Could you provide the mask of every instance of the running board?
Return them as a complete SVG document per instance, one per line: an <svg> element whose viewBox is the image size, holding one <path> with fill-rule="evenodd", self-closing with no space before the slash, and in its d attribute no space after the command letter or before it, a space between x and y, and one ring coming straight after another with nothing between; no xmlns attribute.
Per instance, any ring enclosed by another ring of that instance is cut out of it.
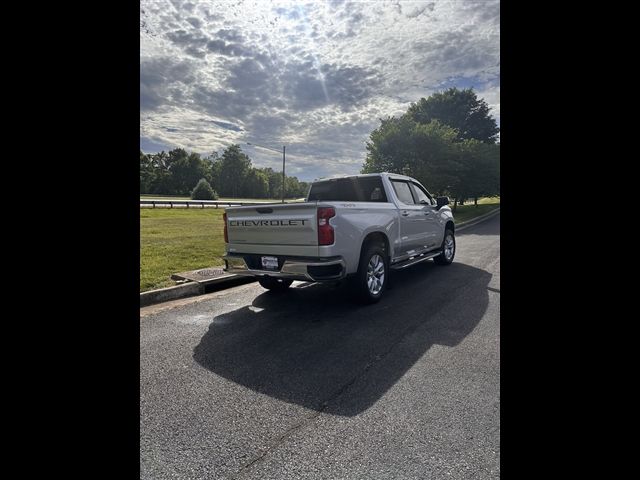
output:
<svg viewBox="0 0 640 480"><path fill-rule="evenodd" d="M392 270L400 270L410 266L432 258L437 256L441 254L441 250L437 250L439 251L433 252L425 253L412 257L402 262L391 265L390 268Z"/></svg>

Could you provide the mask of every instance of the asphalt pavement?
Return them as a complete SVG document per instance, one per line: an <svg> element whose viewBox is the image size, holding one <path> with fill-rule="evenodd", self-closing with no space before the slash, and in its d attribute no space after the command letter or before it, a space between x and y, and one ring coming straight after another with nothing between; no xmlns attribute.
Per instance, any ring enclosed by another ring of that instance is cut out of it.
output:
<svg viewBox="0 0 640 480"><path fill-rule="evenodd" d="M457 234L457 253L453 264L442 268L429 261L395 273L392 287L378 304L363 307L352 301L348 288L296 282L286 294L266 291L257 282L205 295L142 308L140 328L140 457L141 479L219 479L379 479L500 478L500 214Z"/></svg>

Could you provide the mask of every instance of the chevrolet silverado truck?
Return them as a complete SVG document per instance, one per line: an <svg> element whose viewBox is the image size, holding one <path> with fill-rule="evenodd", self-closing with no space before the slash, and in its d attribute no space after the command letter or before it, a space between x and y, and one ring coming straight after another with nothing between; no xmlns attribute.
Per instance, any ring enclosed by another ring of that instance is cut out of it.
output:
<svg viewBox="0 0 640 480"><path fill-rule="evenodd" d="M235 274L257 276L262 287L272 290L285 290L296 280L315 282L334 282L348 278L360 299L366 303L378 302L386 289L391 270L399 270L429 259L440 265L450 265L454 258L456 245L454 220L447 197L434 198L421 183L411 177L390 173L380 173L341 177L313 182L304 203L279 203L229 208L224 213L225 271Z"/></svg>

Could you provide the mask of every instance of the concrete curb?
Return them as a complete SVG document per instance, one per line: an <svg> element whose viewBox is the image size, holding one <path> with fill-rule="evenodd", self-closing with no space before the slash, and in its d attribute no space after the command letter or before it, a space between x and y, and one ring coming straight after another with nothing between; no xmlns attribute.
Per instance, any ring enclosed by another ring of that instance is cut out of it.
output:
<svg viewBox="0 0 640 480"><path fill-rule="evenodd" d="M143 307L160 303L192 296L196 296L227 288L257 281L257 278L250 276L246 276L231 274L227 274L223 276L199 282L192 281L179 285L140 293L140 307Z"/></svg>
<svg viewBox="0 0 640 480"><path fill-rule="evenodd" d="M220 287L219 289L225 288L225 284L232 286L258 281L255 277L251 277L229 274L222 277L209 280L202 282L188 282L182 285L144 292L140 293L140 307L143 307L155 304L188 297L205 294L209 285L215 285ZM500 207L480 216L465 222L456 225L456 232L477 224L499 213Z"/></svg>
<svg viewBox="0 0 640 480"><path fill-rule="evenodd" d="M182 285L175 286L156 290L148 291L140 293L140 307L142 307L154 304L191 296L199 295L204 293L204 285L194 282L189 282Z"/></svg>

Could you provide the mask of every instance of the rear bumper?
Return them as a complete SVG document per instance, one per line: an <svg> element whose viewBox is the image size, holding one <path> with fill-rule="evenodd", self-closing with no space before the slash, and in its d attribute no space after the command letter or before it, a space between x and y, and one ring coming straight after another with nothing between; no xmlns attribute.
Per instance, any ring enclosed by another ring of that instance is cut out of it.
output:
<svg viewBox="0 0 640 480"><path fill-rule="evenodd" d="M315 258L309 257L285 257L279 256L279 270L267 270L256 268L256 259L261 255L253 254L227 254L222 257L225 263L224 271L231 273L249 276L267 276L297 280L318 282L339 280L346 276L346 262L340 257Z"/></svg>

